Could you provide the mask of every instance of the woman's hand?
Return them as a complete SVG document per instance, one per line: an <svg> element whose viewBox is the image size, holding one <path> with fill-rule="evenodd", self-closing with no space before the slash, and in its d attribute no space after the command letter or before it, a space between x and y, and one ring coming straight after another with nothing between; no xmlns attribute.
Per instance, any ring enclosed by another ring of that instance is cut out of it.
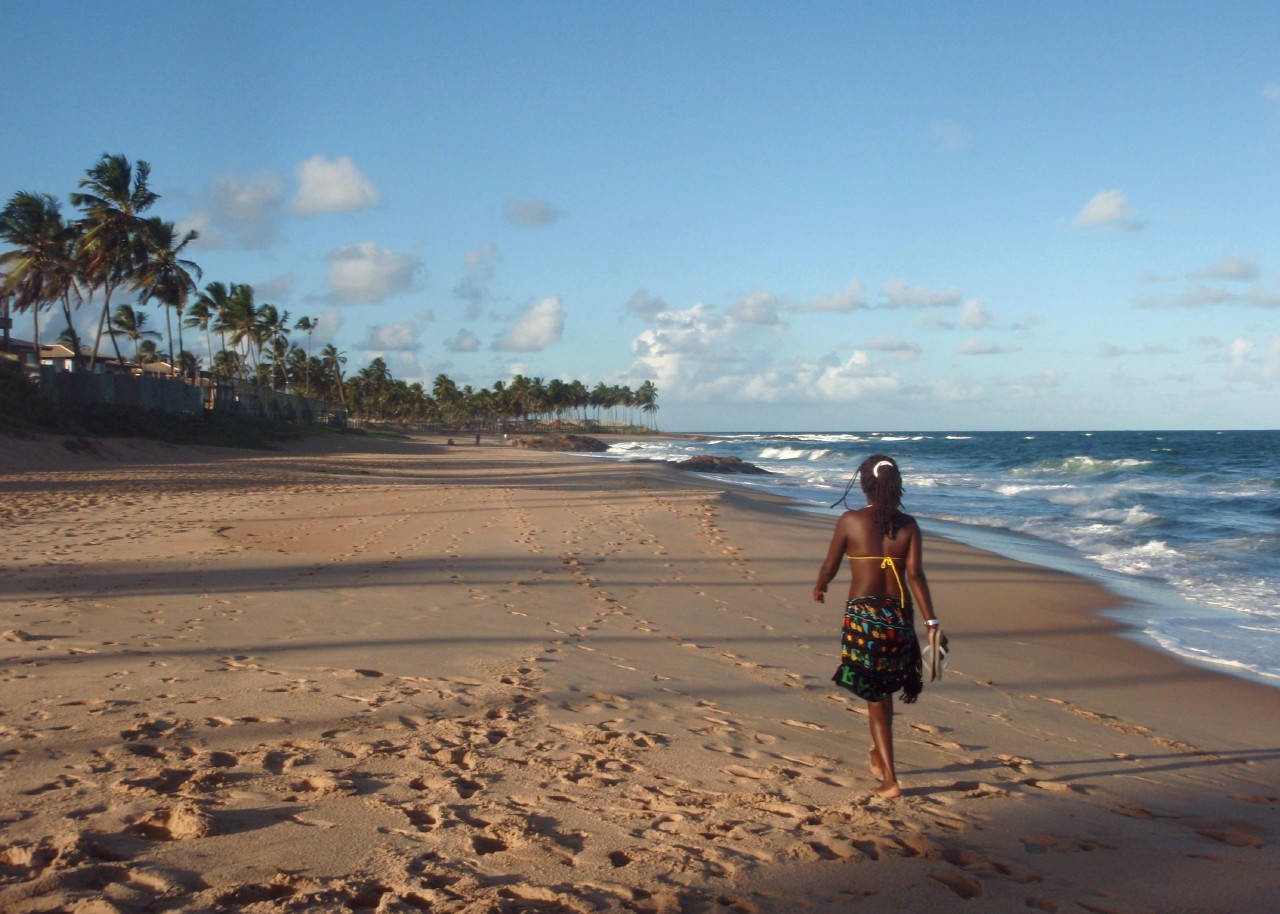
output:
<svg viewBox="0 0 1280 914"><path fill-rule="evenodd" d="M813 588L813 599L819 603L825 603L825 593L827 588L826 585L818 584Z"/></svg>

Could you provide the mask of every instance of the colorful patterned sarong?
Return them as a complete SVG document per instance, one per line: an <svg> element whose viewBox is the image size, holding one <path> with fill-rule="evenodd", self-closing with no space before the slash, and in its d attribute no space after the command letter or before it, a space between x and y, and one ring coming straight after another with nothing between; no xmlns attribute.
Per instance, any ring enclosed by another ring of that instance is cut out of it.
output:
<svg viewBox="0 0 1280 914"><path fill-rule="evenodd" d="M921 655L914 629L912 605L893 597L864 596L849 600L844 614L841 663L832 680L867 701L879 701L901 690L903 703L914 703L922 689Z"/></svg>

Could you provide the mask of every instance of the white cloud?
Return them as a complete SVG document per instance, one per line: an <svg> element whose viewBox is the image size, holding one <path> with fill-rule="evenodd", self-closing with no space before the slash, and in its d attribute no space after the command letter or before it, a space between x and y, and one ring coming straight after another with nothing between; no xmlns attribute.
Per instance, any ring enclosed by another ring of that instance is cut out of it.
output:
<svg viewBox="0 0 1280 914"><path fill-rule="evenodd" d="M465 273L457 286L453 289L453 294L468 303L466 315L468 319L475 319L480 316L490 296L490 287L496 274L496 264L501 258L497 247L492 243L486 243L480 247L468 252L464 261Z"/></svg>
<svg viewBox="0 0 1280 914"><path fill-rule="evenodd" d="M962 293L955 288L942 291L935 291L919 287L912 287L899 280L891 280L885 284L884 291L886 299L885 306L892 309L905 308L914 309L944 307L953 307L959 305L962 299Z"/></svg>
<svg viewBox="0 0 1280 914"><path fill-rule="evenodd" d="M1005 354L1019 351L1020 347L1007 344L999 344L977 339L970 339L957 348L957 353L963 355L988 355Z"/></svg>
<svg viewBox="0 0 1280 914"><path fill-rule="evenodd" d="M1011 397L1037 397L1054 390L1059 386L1060 376L1055 369L1047 368L1037 373L1009 381L1004 385L1004 389Z"/></svg>
<svg viewBox="0 0 1280 914"><path fill-rule="evenodd" d="M356 346L367 352L412 352L420 348L420 339L423 328L423 322L411 320L405 320L382 325L374 325L369 328L365 340Z"/></svg>
<svg viewBox="0 0 1280 914"><path fill-rule="evenodd" d="M726 333L726 324L724 318L713 313L707 306L700 304L685 311L669 311L659 314L655 321L655 327L640 334L633 343L633 353L645 359L673 355L702 355L722 351Z"/></svg>
<svg viewBox="0 0 1280 914"><path fill-rule="evenodd" d="M971 299L964 304L962 311L962 325L970 329L983 329L993 326L995 322L995 316L985 310L984 303L978 299Z"/></svg>
<svg viewBox="0 0 1280 914"><path fill-rule="evenodd" d="M756 290L737 301L727 309L727 315L730 319L739 323L771 326L782 323L778 313L781 303L777 297L767 292Z"/></svg>
<svg viewBox="0 0 1280 914"><path fill-rule="evenodd" d="M1227 356L1228 366L1227 375L1228 379L1236 379L1244 372L1250 355L1255 346L1255 342L1251 339L1244 337L1238 337L1227 345Z"/></svg>
<svg viewBox="0 0 1280 914"><path fill-rule="evenodd" d="M1267 102L1276 108L1280 112L1280 84L1268 84L1261 92L1261 97Z"/></svg>
<svg viewBox="0 0 1280 914"><path fill-rule="evenodd" d="M646 289L640 289L635 292L628 301L626 307L627 311L638 316L647 321L668 310L668 306L662 298L650 296Z"/></svg>
<svg viewBox="0 0 1280 914"><path fill-rule="evenodd" d="M563 304L558 297L546 297L526 308L517 323L498 337L493 344L493 349L501 351L529 352L542 350L559 341L564 329L565 316Z"/></svg>
<svg viewBox="0 0 1280 914"><path fill-rule="evenodd" d="M1178 307L1193 308L1209 305L1226 303L1237 300L1239 296L1234 292L1221 288L1211 287L1201 283L1195 283L1179 296L1175 303Z"/></svg>
<svg viewBox="0 0 1280 914"><path fill-rule="evenodd" d="M806 362L793 365L786 369L766 368L754 371L731 371L671 355L661 360L656 368L653 362L638 364L644 376L655 378L665 395L686 402L793 403L822 401L844 403L899 390L902 384L897 376L876 371L865 352L855 351L846 361L831 363Z"/></svg>
<svg viewBox="0 0 1280 914"><path fill-rule="evenodd" d="M1127 358L1137 356L1154 356L1174 354L1175 350L1163 344L1149 344L1135 349L1113 344L1101 343L1098 351L1099 357L1106 359L1117 358Z"/></svg>
<svg viewBox="0 0 1280 914"><path fill-rule="evenodd" d="M278 241L286 182L279 176L264 170L246 179L230 174L219 175L206 190L210 221L217 230L231 236L243 247L256 249L268 247Z"/></svg>
<svg viewBox="0 0 1280 914"><path fill-rule="evenodd" d="M972 144L972 136L952 119L940 119L934 121L931 126L930 132L936 151L940 153L956 153L968 149Z"/></svg>
<svg viewBox="0 0 1280 914"><path fill-rule="evenodd" d="M1269 381L1280 381L1280 335L1275 335L1270 338L1265 363L1261 372L1262 379Z"/></svg>
<svg viewBox="0 0 1280 914"><path fill-rule="evenodd" d="M1228 305L1235 304L1264 309L1280 309L1280 286L1269 289L1256 279L1245 289L1209 285L1200 281L1192 281L1182 293L1172 298L1149 296L1132 300L1133 306L1140 309L1153 309L1172 308L1193 309L1216 305ZM1240 266L1241 275L1233 277L1221 276L1222 280L1233 279L1248 281L1247 271L1250 264ZM1206 275L1215 268L1211 267L1194 275Z"/></svg>
<svg viewBox="0 0 1280 914"><path fill-rule="evenodd" d="M287 299L295 286L297 278L291 273L283 273L264 282L253 282L253 287L256 299L261 302L274 302Z"/></svg>
<svg viewBox="0 0 1280 914"><path fill-rule="evenodd" d="M547 201L540 199L529 199L527 200L511 200L506 203L504 213L506 220L515 225L528 228L548 225L562 218L563 213L552 208Z"/></svg>
<svg viewBox="0 0 1280 914"><path fill-rule="evenodd" d="M214 250L226 247L227 243L226 237L214 228L211 214L206 210L197 210L176 221L175 227L179 238L183 237L190 231L196 231L198 237L192 244L192 249Z"/></svg>
<svg viewBox="0 0 1280 914"><path fill-rule="evenodd" d="M802 394L807 388L822 398L834 401L849 401L869 395L893 392L900 388L900 381L895 375L878 373L872 370L869 358L864 351L855 351L846 362L833 366L827 366L808 378L803 372L797 374L798 392Z"/></svg>
<svg viewBox="0 0 1280 914"><path fill-rule="evenodd" d="M914 325L923 329L935 329L949 331L957 329L957 322L949 316L940 311L922 311L915 317Z"/></svg>
<svg viewBox="0 0 1280 914"><path fill-rule="evenodd" d="M1226 256L1217 262L1197 272L1195 276L1209 279L1226 280L1250 280L1257 279L1260 274L1257 264L1245 258L1234 256Z"/></svg>
<svg viewBox="0 0 1280 914"><path fill-rule="evenodd" d="M392 376L399 379L424 379L425 373L414 352L401 351L389 353L389 369Z"/></svg>
<svg viewBox="0 0 1280 914"><path fill-rule="evenodd" d="M972 379L949 377L928 381L928 398L932 400L940 400L950 402L961 402L978 400L986 396L987 388L980 382Z"/></svg>
<svg viewBox="0 0 1280 914"><path fill-rule="evenodd" d="M1136 220L1125 195L1121 190L1102 190L1088 201L1076 216L1074 224L1078 227L1109 226L1126 229L1140 228L1142 224Z"/></svg>
<svg viewBox="0 0 1280 914"><path fill-rule="evenodd" d="M336 336L344 324L344 315L340 308L330 307L323 310L317 315L310 315L315 325L310 335L310 355L317 355L324 346L334 342ZM308 333L301 331L293 331L292 341L306 351L308 344Z"/></svg>
<svg viewBox="0 0 1280 914"><path fill-rule="evenodd" d="M922 355L922 349L918 344L896 337L882 336L861 347L868 351L875 351L887 353L894 357L897 361L914 361Z"/></svg>
<svg viewBox="0 0 1280 914"><path fill-rule="evenodd" d="M469 330L464 328L459 330L453 339L446 342L445 347L448 351L455 352L474 352L479 350L480 346L480 341L478 336Z"/></svg>
<svg viewBox="0 0 1280 914"><path fill-rule="evenodd" d="M333 161L317 155L301 163L296 170L299 189L293 204L293 211L302 216L311 216L330 213L346 213L374 207L380 202L378 192L374 184L361 173L351 158L343 156Z"/></svg>
<svg viewBox="0 0 1280 914"><path fill-rule="evenodd" d="M730 326L727 320L702 303L683 311L664 311L654 315L651 326L634 338L631 349L638 363L632 368L637 374L654 378L666 392L683 394L697 387L697 379L706 373L718 377L728 376L727 364L737 358L729 344Z"/></svg>
<svg viewBox="0 0 1280 914"><path fill-rule="evenodd" d="M810 304L807 310L815 312L849 312L862 309L867 307L863 283L858 279L854 277L842 291L833 295L820 295Z"/></svg>
<svg viewBox="0 0 1280 914"><path fill-rule="evenodd" d="M420 267L420 260L416 255L395 252L368 241L346 246L329 255L330 265L328 281L336 297L345 303L375 303L411 288L416 273Z"/></svg>

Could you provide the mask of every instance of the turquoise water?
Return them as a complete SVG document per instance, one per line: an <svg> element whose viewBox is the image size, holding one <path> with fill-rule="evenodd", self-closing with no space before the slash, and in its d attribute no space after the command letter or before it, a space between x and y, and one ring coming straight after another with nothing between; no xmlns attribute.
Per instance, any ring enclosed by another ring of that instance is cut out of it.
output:
<svg viewBox="0 0 1280 914"><path fill-rule="evenodd" d="M926 530L1020 559L1096 578L1129 602L1118 615L1140 636L1179 656L1280 686L1280 431L1169 432L982 432L739 434L687 439L645 439L614 443L606 459L680 460L696 454L734 455L770 471L771 476L716 476L719 481L785 495L803 508L837 515L843 508L831 508L859 463L871 453L889 453L899 461L905 481L904 506Z"/></svg>

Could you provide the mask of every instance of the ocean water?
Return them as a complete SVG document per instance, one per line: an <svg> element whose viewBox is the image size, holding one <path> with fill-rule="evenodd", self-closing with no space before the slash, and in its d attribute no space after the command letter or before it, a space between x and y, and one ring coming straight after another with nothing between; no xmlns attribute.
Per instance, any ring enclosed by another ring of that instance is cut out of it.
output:
<svg viewBox="0 0 1280 914"><path fill-rule="evenodd" d="M1167 432L989 432L741 434L684 438L650 438L615 443L604 459L677 461L698 454L738 457L770 471L771 476L716 476L719 482L786 495L801 508L837 516L843 507L830 508L863 458L873 453L891 453L902 467L905 489L903 503L925 530L1015 558L1092 577L1127 601L1115 614L1135 634L1182 658L1280 686L1280 431L1173 431ZM859 489L849 502L861 506Z"/></svg>

